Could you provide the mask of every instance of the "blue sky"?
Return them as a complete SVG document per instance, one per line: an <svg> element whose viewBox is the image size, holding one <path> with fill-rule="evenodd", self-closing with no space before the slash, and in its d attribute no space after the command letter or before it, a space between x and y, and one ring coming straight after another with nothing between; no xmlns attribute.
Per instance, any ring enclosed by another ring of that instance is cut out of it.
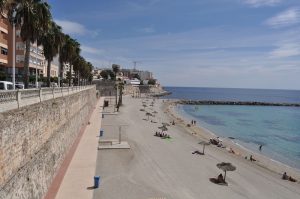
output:
<svg viewBox="0 0 300 199"><path fill-rule="evenodd" d="M107 67L113 63L119 64L124 68L133 68L133 61L138 61L137 68L154 72L155 77L165 86L188 86L211 87L300 89L300 0L111 0L61 1L49 0L55 21L62 26L64 32L69 34L80 42L82 46L82 55L96 67Z"/></svg>

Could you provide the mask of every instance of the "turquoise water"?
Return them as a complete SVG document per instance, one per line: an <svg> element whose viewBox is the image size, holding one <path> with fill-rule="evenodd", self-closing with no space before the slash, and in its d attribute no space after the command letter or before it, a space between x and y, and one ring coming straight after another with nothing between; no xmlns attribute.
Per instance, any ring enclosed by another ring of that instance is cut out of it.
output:
<svg viewBox="0 0 300 199"><path fill-rule="evenodd" d="M233 137L244 146L249 149L260 153L290 166L300 169L300 107L283 107L261 106L239 106L217 105L180 105L177 110L187 117L195 119L197 123L211 131L217 135L223 137ZM261 153L258 148L261 143L263 145Z"/></svg>

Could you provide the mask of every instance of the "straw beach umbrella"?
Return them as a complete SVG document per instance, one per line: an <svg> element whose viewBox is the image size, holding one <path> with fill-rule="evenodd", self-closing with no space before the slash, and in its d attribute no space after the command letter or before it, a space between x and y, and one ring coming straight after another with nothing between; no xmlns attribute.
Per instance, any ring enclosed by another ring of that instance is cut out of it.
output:
<svg viewBox="0 0 300 199"><path fill-rule="evenodd" d="M210 143L205 141L200 141L202 142L197 143L203 145L203 152L202 153L204 154L205 147L206 145L210 145Z"/></svg>
<svg viewBox="0 0 300 199"><path fill-rule="evenodd" d="M146 112L146 115L148 118L149 121L149 117L153 115L152 114L148 112Z"/></svg>
<svg viewBox="0 0 300 199"><path fill-rule="evenodd" d="M166 131L169 129L165 126L160 126L162 127L157 127L163 131L161 132Z"/></svg>
<svg viewBox="0 0 300 199"><path fill-rule="evenodd" d="M236 167L234 166L230 163L221 162L223 163L219 163L216 165L217 167L225 172L224 177L224 182L226 177L226 172L228 171L232 171L236 170Z"/></svg>
<svg viewBox="0 0 300 199"><path fill-rule="evenodd" d="M170 124L168 123L163 122L162 125L165 126L170 126Z"/></svg>

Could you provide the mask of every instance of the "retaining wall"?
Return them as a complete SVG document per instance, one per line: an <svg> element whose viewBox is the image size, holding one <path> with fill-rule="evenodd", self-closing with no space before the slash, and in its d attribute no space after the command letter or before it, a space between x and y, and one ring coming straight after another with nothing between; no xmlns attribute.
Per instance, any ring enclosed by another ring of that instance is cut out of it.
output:
<svg viewBox="0 0 300 199"><path fill-rule="evenodd" d="M34 199L43 198L56 172L63 160L66 153L73 143L81 127L87 124L90 112L93 110L96 100L96 90L93 86L92 88L64 97L60 97L9 111L0 113L0 199L7 199Z"/></svg>

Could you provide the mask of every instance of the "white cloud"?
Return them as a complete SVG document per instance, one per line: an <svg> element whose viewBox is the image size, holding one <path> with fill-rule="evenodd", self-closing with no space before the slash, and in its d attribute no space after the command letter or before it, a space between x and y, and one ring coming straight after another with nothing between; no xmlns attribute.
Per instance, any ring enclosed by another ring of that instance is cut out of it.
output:
<svg viewBox="0 0 300 199"><path fill-rule="evenodd" d="M276 49L270 52L270 57L273 58L281 58L295 56L300 55L300 46L294 43L287 43L280 46Z"/></svg>
<svg viewBox="0 0 300 199"><path fill-rule="evenodd" d="M254 7L269 6L273 6L282 2L282 0L243 0L245 3L250 5Z"/></svg>
<svg viewBox="0 0 300 199"><path fill-rule="evenodd" d="M284 27L296 24L300 22L300 12L299 8L291 8L287 10L282 12L275 16L265 21L265 24L272 27L277 28Z"/></svg>
<svg viewBox="0 0 300 199"><path fill-rule="evenodd" d="M237 33L236 29L228 28L210 28L178 33L168 34L146 35L139 37L134 37L101 41L95 41L95 45L101 46L106 51L100 55L89 55L90 59L86 59L92 62L94 66L105 67L110 67L113 62L119 64L124 68L133 68L132 60L139 60L143 62L138 65L138 69L144 69L154 72L154 76L160 80L163 85L233 87L266 88L288 88L299 89L300 82L299 81L300 69L299 67L300 61L298 57L294 56L298 51L296 46L290 45L298 42L300 45L300 36L297 37L299 30L295 29L267 32L260 30L246 29ZM285 81L282 85L277 83L287 79L290 81Z"/></svg>
<svg viewBox="0 0 300 199"><path fill-rule="evenodd" d="M99 54L97 55L102 54L104 53L104 50L91 47L83 45L82 44L81 49L84 53L95 54Z"/></svg>
<svg viewBox="0 0 300 199"><path fill-rule="evenodd" d="M68 34L83 35L89 31L83 26L83 25L76 22L65 20L61 20L55 19L55 22L62 27L64 33Z"/></svg>

